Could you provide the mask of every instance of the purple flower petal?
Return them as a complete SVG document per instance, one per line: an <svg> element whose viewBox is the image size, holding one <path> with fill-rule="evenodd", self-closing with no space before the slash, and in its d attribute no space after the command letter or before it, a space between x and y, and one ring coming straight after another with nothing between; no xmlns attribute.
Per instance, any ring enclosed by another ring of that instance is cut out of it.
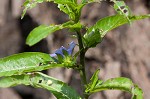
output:
<svg viewBox="0 0 150 99"><path fill-rule="evenodd" d="M71 55L75 46L77 45L72 41L69 45L70 45L68 49L67 50L68 54Z"/></svg>
<svg viewBox="0 0 150 99"><path fill-rule="evenodd" d="M61 50L68 50L66 48L62 46L61 48L55 51L55 54L58 54L64 57L63 51Z"/></svg>
<svg viewBox="0 0 150 99"><path fill-rule="evenodd" d="M52 57L58 56L54 53L49 55L51 56Z"/></svg>
<svg viewBox="0 0 150 99"><path fill-rule="evenodd" d="M65 57L65 55L71 55L75 46L77 45L72 41L69 45L69 48L67 50L66 48L62 46L58 49L52 54L49 55L52 57L54 57L60 55L63 57ZM65 53L66 50L66 53L69 53L67 54L65 54Z"/></svg>

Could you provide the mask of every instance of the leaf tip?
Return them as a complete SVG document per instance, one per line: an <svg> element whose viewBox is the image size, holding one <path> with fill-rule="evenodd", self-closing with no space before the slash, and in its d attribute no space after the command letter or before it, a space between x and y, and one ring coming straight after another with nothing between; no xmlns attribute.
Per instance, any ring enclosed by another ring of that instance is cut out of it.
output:
<svg viewBox="0 0 150 99"><path fill-rule="evenodd" d="M27 39L26 41L26 45L30 46L30 47L34 45L34 44L29 43Z"/></svg>

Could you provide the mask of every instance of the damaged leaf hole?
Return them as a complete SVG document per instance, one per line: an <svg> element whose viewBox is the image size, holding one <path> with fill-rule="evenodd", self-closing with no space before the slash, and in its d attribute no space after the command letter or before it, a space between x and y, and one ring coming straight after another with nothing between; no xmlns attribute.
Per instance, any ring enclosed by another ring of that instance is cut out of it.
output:
<svg viewBox="0 0 150 99"><path fill-rule="evenodd" d="M121 6L120 9L124 9L125 7L126 6Z"/></svg>
<svg viewBox="0 0 150 99"><path fill-rule="evenodd" d="M38 83L42 83L42 80L39 80Z"/></svg>
<svg viewBox="0 0 150 99"><path fill-rule="evenodd" d="M125 9L125 10L122 11L125 13L129 12Z"/></svg>
<svg viewBox="0 0 150 99"><path fill-rule="evenodd" d="M47 83L48 85L52 85L53 82L50 80L48 80Z"/></svg>
<svg viewBox="0 0 150 99"><path fill-rule="evenodd" d="M57 62L51 61L47 61L45 62L41 62L37 65L39 66L51 64L57 64Z"/></svg>

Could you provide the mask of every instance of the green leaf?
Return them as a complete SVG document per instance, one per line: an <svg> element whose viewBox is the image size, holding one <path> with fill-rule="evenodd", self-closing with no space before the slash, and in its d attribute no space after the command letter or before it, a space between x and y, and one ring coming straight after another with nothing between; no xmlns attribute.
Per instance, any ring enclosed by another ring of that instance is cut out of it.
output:
<svg viewBox="0 0 150 99"><path fill-rule="evenodd" d="M118 14L123 15L128 18L128 16L131 16L131 12L129 8L125 3L123 0L118 1L120 0L110 0L109 2L115 3L113 5L113 6L115 10L116 10ZM86 3L84 4L88 3L87 4L96 2L97 3L101 3L103 1L107 1L105 0L82 0L82 3Z"/></svg>
<svg viewBox="0 0 150 99"><path fill-rule="evenodd" d="M84 40L85 45L87 48L94 47L99 43L103 40L102 39L106 34L106 33L115 28L125 24L128 23L128 19L123 15L119 15L119 14L117 15L109 16L101 19L93 26L89 28L84 36L83 40ZM150 16L150 15L142 15L138 16L129 16L130 21L140 20L142 19L149 18Z"/></svg>
<svg viewBox="0 0 150 99"><path fill-rule="evenodd" d="M86 3L88 1L86 0L82 0L82 3Z"/></svg>
<svg viewBox="0 0 150 99"><path fill-rule="evenodd" d="M37 4L37 3L41 3L45 1L48 1L46 0L26 0L23 5L25 7L22 14L21 18L22 20L27 10L30 9L34 8Z"/></svg>
<svg viewBox="0 0 150 99"><path fill-rule="evenodd" d="M61 29L59 25L51 26L41 25L37 27L31 31L26 40L26 44L29 44L27 45L32 46L41 40L46 37L50 34L60 29Z"/></svg>
<svg viewBox="0 0 150 99"><path fill-rule="evenodd" d="M95 3L99 3L104 0L82 0L82 4L88 3L86 4L97 2Z"/></svg>
<svg viewBox="0 0 150 99"><path fill-rule="evenodd" d="M15 75L8 77L2 77L0 80L0 87L4 88L6 87L10 87L22 84L26 85L30 85L34 87L47 89L48 90L52 93L54 94L57 99L81 99L81 98L77 92L73 89L70 87L65 83L54 78L41 73L32 73L34 74L29 74Z"/></svg>
<svg viewBox="0 0 150 99"><path fill-rule="evenodd" d="M40 71L45 70L51 68L60 67L64 67L64 65L60 64L56 64L56 62L51 58L49 54L47 54L36 52L27 52L25 53L16 54L11 56L10 56L0 59L0 77L3 76L19 75L24 73L36 71Z"/></svg>
<svg viewBox="0 0 150 99"><path fill-rule="evenodd" d="M79 20L79 17L80 13L77 13L80 11L77 11L82 9L78 9L77 0L26 0L23 5L24 7L23 13L21 18L22 20L25 14L28 9L33 9L31 8L37 7L35 6L39 3L48 2L53 2L57 4L58 4L58 8L62 11L69 15L70 19L75 20Z"/></svg>
<svg viewBox="0 0 150 99"><path fill-rule="evenodd" d="M90 83L86 85L86 89L85 92L90 95L90 94L101 91L106 90L120 90L128 92L132 94L132 99L143 99L143 93L142 91L137 85L133 84L131 80L127 78L122 77L116 78L114 78L107 80L104 82L103 81L98 79L98 75L100 71L99 68L98 71L97 69L91 78L90 81L91 81Z"/></svg>
<svg viewBox="0 0 150 99"><path fill-rule="evenodd" d="M101 35L98 28L89 28L87 32L84 36L83 40L84 40L86 47L91 48L89 47L94 47L102 40Z"/></svg>
<svg viewBox="0 0 150 99"><path fill-rule="evenodd" d="M90 80L91 80L93 86L94 85L95 86L98 79L98 75L100 71L100 69L98 69L98 71L97 69L93 75ZM92 85L91 87L93 87Z"/></svg>
<svg viewBox="0 0 150 99"><path fill-rule="evenodd" d="M131 16L131 12L129 8L125 3L124 1L120 1L112 0L113 3L114 1L114 9L119 13L117 14L123 15L127 18L130 23L129 15L130 16Z"/></svg>
<svg viewBox="0 0 150 99"><path fill-rule="evenodd" d="M68 21L70 22L67 22L61 25L52 25L48 26L44 25L41 25L32 30L28 36L26 40L26 44L29 44L27 45L32 46L37 43L44 38L45 38L50 34L55 32L56 31L64 28L77 29L82 27L83 26L79 23L74 24L72 21Z"/></svg>
<svg viewBox="0 0 150 99"><path fill-rule="evenodd" d="M78 22L81 14L81 11L83 7L85 4L77 4L79 5L75 4L69 3L71 4L58 4L58 9L59 7L60 11L62 11L67 14L72 21L77 22Z"/></svg>
<svg viewBox="0 0 150 99"><path fill-rule="evenodd" d="M139 87L132 83L132 81L130 79L122 77L118 77L120 78L114 78L107 80L104 82L96 85L93 89L94 90L90 90L90 93L93 93L106 90L120 90L128 92L132 94L133 95L133 99L143 99L143 93L141 89Z"/></svg>
<svg viewBox="0 0 150 99"><path fill-rule="evenodd" d="M53 1L54 3L61 4L77 4L77 0L46 0L49 1Z"/></svg>
<svg viewBox="0 0 150 99"><path fill-rule="evenodd" d="M77 0L50 0L55 2L54 3L58 4L58 9L59 7L60 11L62 11L68 15L71 20L77 23L79 20L81 12L81 10L84 5L85 4L77 4Z"/></svg>
<svg viewBox="0 0 150 99"><path fill-rule="evenodd" d="M62 11L68 15L70 16L68 17L72 20L75 20L76 18L75 14L77 14L75 12L76 6L75 6L71 4L58 4L58 9L59 7L60 11Z"/></svg>
<svg viewBox="0 0 150 99"><path fill-rule="evenodd" d="M132 95L133 93L132 99L143 99L143 93L141 89L136 85L134 85L134 90L132 90Z"/></svg>
<svg viewBox="0 0 150 99"><path fill-rule="evenodd" d="M98 69L98 71L97 69L91 78L90 81L91 81L86 87L86 91L84 92L88 92L87 93L91 91L92 89L93 91L93 87L94 89L96 85L101 83L104 82L98 79L98 75L100 71L100 69Z"/></svg>

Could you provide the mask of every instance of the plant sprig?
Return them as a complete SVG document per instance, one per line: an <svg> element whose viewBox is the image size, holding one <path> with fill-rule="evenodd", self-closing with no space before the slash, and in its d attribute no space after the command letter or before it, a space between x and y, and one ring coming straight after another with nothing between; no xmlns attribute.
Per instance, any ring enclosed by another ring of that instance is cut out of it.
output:
<svg viewBox="0 0 150 99"><path fill-rule="evenodd" d="M136 15L132 15L130 10L128 6L126 5L124 1L113 0L109 1L114 3L113 7L117 14L110 16L105 17L99 20L91 27L87 27L87 31L85 33L81 33L81 29L86 26L80 23L80 18L83 7L87 4L97 2L101 2L102 0L96 1L98 0L84 0L80 3L77 3L77 0L26 0L23 5L24 7L23 13L21 18L23 18L27 10L34 8L39 3L48 2L52 2L57 4L60 11L62 11L68 15L69 21L65 23L57 25L51 25L47 26L45 25L41 25L32 30L28 36L26 42L30 46L32 46L53 33L58 30L62 29L67 28L71 30L76 33L77 38L79 47L79 51L73 55L73 50L76 44L73 42L71 42L69 48L61 47L55 51L55 53L49 55L49 54L37 52L29 52L17 54L0 59L0 87L10 87L22 84L26 85L30 85L34 87L39 87L48 90L56 96L56 98L63 99L87 99L91 94L105 90L120 90L128 92L132 94L132 99L143 99L143 94L142 90L129 79L124 77L112 78L105 81L99 79L98 77L99 69L95 71L95 72L88 83L86 72L85 69L86 68L85 61L85 55L89 48L96 47L97 44L101 43L107 33L115 28L131 22L147 18L149 18L150 14L137 16ZM79 95L74 89L70 87L65 83L54 78L39 72L40 71L52 68L57 68L55 67L64 68L69 68L74 69L79 71L83 89L82 96ZM77 63L77 55L80 59L81 62Z"/></svg>

